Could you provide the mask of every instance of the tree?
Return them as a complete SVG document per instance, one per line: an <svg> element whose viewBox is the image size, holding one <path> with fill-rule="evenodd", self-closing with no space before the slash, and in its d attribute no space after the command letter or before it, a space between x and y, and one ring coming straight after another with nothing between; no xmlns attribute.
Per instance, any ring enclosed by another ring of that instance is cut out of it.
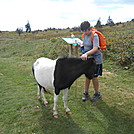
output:
<svg viewBox="0 0 134 134"><path fill-rule="evenodd" d="M100 18L99 18L95 26L97 28L102 28L102 27L101 23Z"/></svg>
<svg viewBox="0 0 134 134"><path fill-rule="evenodd" d="M16 31L19 35L19 37L22 32L23 34L23 28L21 27L22 28L17 28Z"/></svg>

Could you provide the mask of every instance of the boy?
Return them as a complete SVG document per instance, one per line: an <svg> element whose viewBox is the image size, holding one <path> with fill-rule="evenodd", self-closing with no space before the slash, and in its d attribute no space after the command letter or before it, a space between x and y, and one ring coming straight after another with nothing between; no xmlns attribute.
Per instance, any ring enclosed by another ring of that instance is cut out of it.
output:
<svg viewBox="0 0 134 134"><path fill-rule="evenodd" d="M90 25L91 24L87 21L85 21L81 23L80 27L82 32L83 32L84 36L83 40L84 52L81 56L82 61L83 60L87 60L87 58L89 55L94 57L96 61L96 71L94 75L94 79L93 77L92 81L94 88L95 93L94 94L92 98L91 99L92 102L96 101L97 99L101 98L101 96L99 90L99 85L98 76L101 75L102 75L102 53L100 52L99 39L98 35L95 32L94 36L93 41L92 43L90 37L92 33L92 31ZM88 91L91 80L87 78L86 77L84 88L84 93L82 99L84 101L88 100L89 98L89 96Z"/></svg>

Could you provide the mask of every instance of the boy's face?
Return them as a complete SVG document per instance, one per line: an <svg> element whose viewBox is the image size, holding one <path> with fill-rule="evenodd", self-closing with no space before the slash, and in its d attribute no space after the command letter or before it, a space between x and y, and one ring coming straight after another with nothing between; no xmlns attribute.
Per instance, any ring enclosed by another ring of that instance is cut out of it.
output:
<svg viewBox="0 0 134 134"><path fill-rule="evenodd" d="M89 28L88 30L84 30L82 31L84 35L89 35L91 32Z"/></svg>

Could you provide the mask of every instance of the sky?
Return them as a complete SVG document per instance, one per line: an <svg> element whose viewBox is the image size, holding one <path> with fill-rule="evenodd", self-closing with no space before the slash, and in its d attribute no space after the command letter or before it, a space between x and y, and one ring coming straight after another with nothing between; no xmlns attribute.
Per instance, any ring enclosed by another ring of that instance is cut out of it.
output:
<svg viewBox="0 0 134 134"><path fill-rule="evenodd" d="M101 24L106 24L108 17L110 16L114 23L121 22L131 21L134 17L134 0L0 0L0 31L14 31L18 28L22 27L24 31L25 30L25 26L29 20L32 31L37 30L43 30L47 28L65 28L70 27L70 28L79 26L83 21L89 21L92 26L96 24L98 19L100 18Z"/></svg>

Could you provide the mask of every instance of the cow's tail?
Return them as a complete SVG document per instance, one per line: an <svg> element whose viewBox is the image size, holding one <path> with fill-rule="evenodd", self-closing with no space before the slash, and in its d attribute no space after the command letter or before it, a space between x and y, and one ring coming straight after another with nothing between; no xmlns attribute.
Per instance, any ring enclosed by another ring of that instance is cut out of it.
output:
<svg viewBox="0 0 134 134"><path fill-rule="evenodd" d="M49 90L42 86L38 83L37 83L39 87L41 93L41 89L43 88L44 92L48 94L52 94L51 93Z"/></svg>
<svg viewBox="0 0 134 134"><path fill-rule="evenodd" d="M35 77L34 68L34 63L32 66L32 72L34 77Z"/></svg>

